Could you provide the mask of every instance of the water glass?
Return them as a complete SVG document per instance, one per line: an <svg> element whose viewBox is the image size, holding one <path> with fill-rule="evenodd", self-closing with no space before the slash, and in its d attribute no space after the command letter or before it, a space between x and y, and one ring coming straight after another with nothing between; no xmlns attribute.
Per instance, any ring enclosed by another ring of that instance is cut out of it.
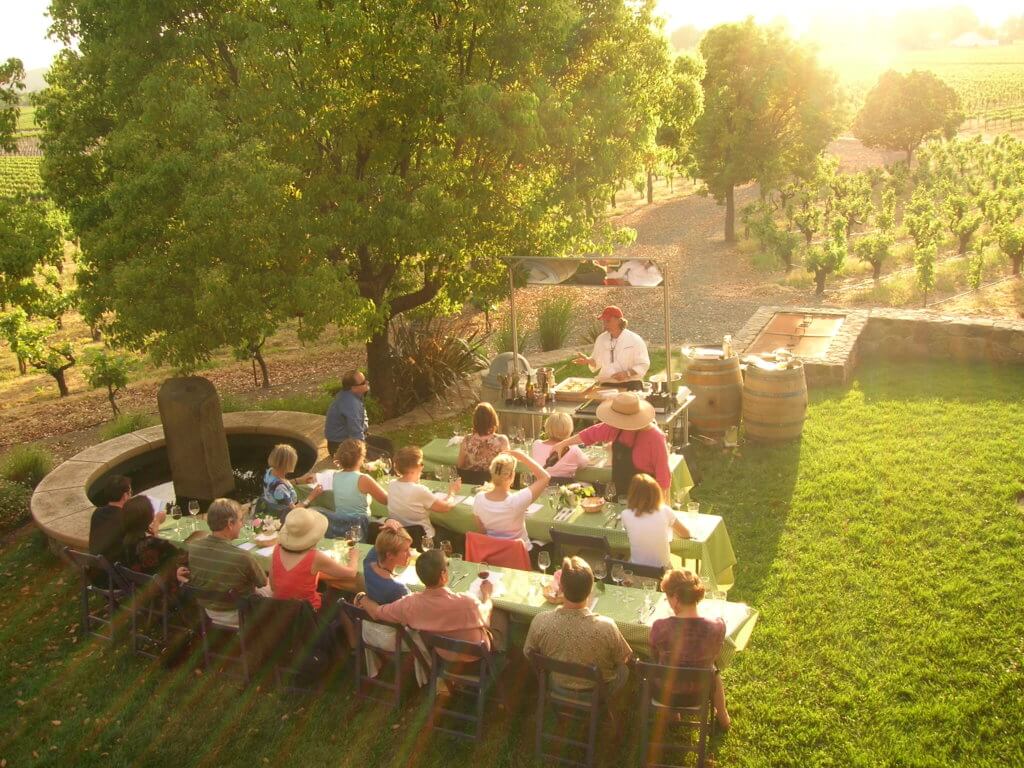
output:
<svg viewBox="0 0 1024 768"><path fill-rule="evenodd" d="M625 579L625 568L620 564L612 566L611 575L612 580L615 584L621 586Z"/></svg>
<svg viewBox="0 0 1024 768"><path fill-rule="evenodd" d="M598 560L593 564L592 568L595 581L603 582L607 576L607 563L603 560Z"/></svg>
<svg viewBox="0 0 1024 768"><path fill-rule="evenodd" d="M425 553L426 552L434 548L434 542L433 537L425 535L421 540L421 551Z"/></svg>
<svg viewBox="0 0 1024 768"><path fill-rule="evenodd" d="M200 505L197 499L191 499L188 504L189 515L193 517L198 516L200 509Z"/></svg>
<svg viewBox="0 0 1024 768"><path fill-rule="evenodd" d="M440 550L444 553L446 557L451 558L453 553L453 548L452 544L450 540L441 540L439 544Z"/></svg>
<svg viewBox="0 0 1024 768"><path fill-rule="evenodd" d="M634 578L634 573L628 569L623 569L623 585L629 587L634 586L635 583Z"/></svg>
<svg viewBox="0 0 1024 768"><path fill-rule="evenodd" d="M171 508L171 515L172 519L176 520L180 520L182 516L182 511L180 505L174 504Z"/></svg>
<svg viewBox="0 0 1024 768"><path fill-rule="evenodd" d="M355 545L361 538L361 529L357 526L353 526L346 532L346 538L350 547Z"/></svg>
<svg viewBox="0 0 1024 768"><path fill-rule="evenodd" d="M604 497L607 502L612 503L617 503L618 497L618 491L614 482L610 480L606 485Z"/></svg>
<svg viewBox="0 0 1024 768"><path fill-rule="evenodd" d="M548 570L551 566L551 557L549 552L545 550L538 553L537 560L538 565L546 575Z"/></svg>
<svg viewBox="0 0 1024 768"><path fill-rule="evenodd" d="M688 515L692 518L698 517L700 505L699 502L691 501L687 503L686 507Z"/></svg>

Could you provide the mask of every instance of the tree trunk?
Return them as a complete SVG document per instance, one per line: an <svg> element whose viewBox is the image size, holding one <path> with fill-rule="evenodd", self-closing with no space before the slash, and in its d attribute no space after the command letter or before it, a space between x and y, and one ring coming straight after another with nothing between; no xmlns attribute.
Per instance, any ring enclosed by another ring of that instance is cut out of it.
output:
<svg viewBox="0 0 1024 768"><path fill-rule="evenodd" d="M121 412L116 402L116 398L115 393L112 387L108 384L108 399L112 409L113 414L115 418L120 415Z"/></svg>
<svg viewBox="0 0 1024 768"><path fill-rule="evenodd" d="M880 281L881 272L882 266L882 262L878 261L879 262L872 262L873 274L873 279L876 283Z"/></svg>
<svg viewBox="0 0 1024 768"><path fill-rule="evenodd" d="M906 160L908 168L910 167L912 161L914 149L912 147L906 149Z"/></svg>
<svg viewBox="0 0 1024 768"><path fill-rule="evenodd" d="M97 326L91 324L90 329L91 338L93 342L99 342L102 336L101 332Z"/></svg>
<svg viewBox="0 0 1024 768"><path fill-rule="evenodd" d="M381 405L386 419L396 415L397 405L393 369L387 325L384 330L376 332L366 344L367 358L367 378L371 381L373 396Z"/></svg>
<svg viewBox="0 0 1024 768"><path fill-rule="evenodd" d="M268 389L270 388L269 370L266 362L261 352L261 348L259 346L253 350L252 358L256 361L260 368L261 376L261 388Z"/></svg>
<svg viewBox="0 0 1024 768"><path fill-rule="evenodd" d="M1012 274L1015 276L1020 276L1021 274L1022 262L1024 262L1024 254L1020 254L1012 257Z"/></svg>
<svg viewBox="0 0 1024 768"><path fill-rule="evenodd" d="M726 192L726 207L725 230L725 241L731 243L736 241L735 230L735 212L734 189L731 185Z"/></svg>
<svg viewBox="0 0 1024 768"><path fill-rule="evenodd" d="M648 204L652 204L653 200L654 175L651 171L647 171L646 186L646 199Z"/></svg>
<svg viewBox="0 0 1024 768"><path fill-rule="evenodd" d="M55 319L55 325L58 330L63 330L63 315L58 315Z"/></svg>
<svg viewBox="0 0 1024 768"><path fill-rule="evenodd" d="M617 190L613 190L612 194L611 195L611 206L613 209L617 207L617 200L616 202L617 194Z"/></svg>
<svg viewBox="0 0 1024 768"><path fill-rule="evenodd" d="M27 363L25 358L18 356L17 360L19 375L27 375Z"/></svg>
<svg viewBox="0 0 1024 768"><path fill-rule="evenodd" d="M793 266L792 261L792 251L787 251L782 254L782 258L785 270L788 274L792 270Z"/></svg>
<svg viewBox="0 0 1024 768"><path fill-rule="evenodd" d="M51 373L51 374L56 381L60 393L60 397L65 397L70 394L67 385L65 377L65 369L60 369Z"/></svg>
<svg viewBox="0 0 1024 768"><path fill-rule="evenodd" d="M966 255L968 247L972 234L973 233L964 233L959 236L959 249L958 251L960 256Z"/></svg>
<svg viewBox="0 0 1024 768"><path fill-rule="evenodd" d="M823 295L825 287L825 283L827 272L823 268L815 271L816 295L819 296Z"/></svg>

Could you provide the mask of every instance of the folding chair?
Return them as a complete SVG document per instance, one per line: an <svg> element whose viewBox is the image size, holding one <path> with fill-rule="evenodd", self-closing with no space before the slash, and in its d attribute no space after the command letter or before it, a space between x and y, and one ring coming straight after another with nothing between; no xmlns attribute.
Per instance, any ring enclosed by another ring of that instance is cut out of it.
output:
<svg viewBox="0 0 1024 768"><path fill-rule="evenodd" d="M308 692L313 690L318 686L307 684L308 679L321 679L328 672L338 649L335 631L337 625L325 619L319 621L311 604L301 600L282 600L254 594L238 600L239 631L245 650L249 669L272 673L276 684L287 689Z"/></svg>
<svg viewBox="0 0 1024 768"><path fill-rule="evenodd" d="M715 670L711 668L670 667L646 662L636 662L636 668L641 680L640 699L643 766L647 768L681 768L686 754L695 753L697 768L703 768L706 761L707 744L711 729L714 710L712 704ZM674 730L680 728L686 731L687 741L683 743L667 740ZM663 692L682 689L686 691L684 696L674 695L680 701L671 701ZM669 755L679 754L678 762L668 763ZM692 738L695 730L697 735L696 744Z"/></svg>
<svg viewBox="0 0 1024 768"><path fill-rule="evenodd" d="M578 554L591 564L611 556L610 545L605 537L566 532L553 527L549 529L550 537L555 549L556 563L560 564L564 557Z"/></svg>
<svg viewBox="0 0 1024 768"><path fill-rule="evenodd" d="M203 661L205 669L211 669L214 661L227 662L229 667L238 667L239 673L228 671L227 674L247 684L251 678L244 640L238 627L215 622L203 607L203 602L226 603L235 605L237 611L238 597L234 591L224 592L197 588L188 583L182 586L182 597L198 606L198 629L203 652Z"/></svg>
<svg viewBox="0 0 1024 768"><path fill-rule="evenodd" d="M490 481L490 472L487 470L474 470L457 468L458 475L464 483L472 485L482 485Z"/></svg>
<svg viewBox="0 0 1024 768"><path fill-rule="evenodd" d="M415 642L408 629L402 625L385 622L374 622L364 610L342 599L337 604L343 615L347 616L354 626L356 639L354 654L354 687L357 697L390 702L395 710L401 706L404 688L411 667L418 661L429 668L429 662ZM392 629L394 636L394 646L390 650L367 645L363 635L364 623ZM380 679L384 672L383 665L379 676L371 678L366 672L366 652L368 648L389 658L384 666L392 668L393 681ZM377 694L384 691L384 695Z"/></svg>
<svg viewBox="0 0 1024 768"><path fill-rule="evenodd" d="M530 654L529 659L538 676L538 707L535 737L535 755L539 758L548 758L560 763L571 765L593 766L595 758L599 723L607 702L604 679L600 671L595 665L584 665L556 660L535 652ZM588 684L588 689L576 692L554 687L549 680L550 673L557 673L580 679ZM566 733L564 717L587 722L587 740L573 739ZM561 716L558 721L558 733L549 732L544 729L546 710L548 703ZM545 747L548 742L584 753L584 760L573 759L558 752L546 751Z"/></svg>
<svg viewBox="0 0 1024 768"><path fill-rule="evenodd" d="M118 563L113 568L130 590L131 634L131 647L134 654L151 658L160 658L161 652L170 649L171 630L175 630L187 637L193 633L192 627L180 617L180 610L169 585L161 575L152 575L135 571ZM144 647L155 648L157 652L152 652Z"/></svg>
<svg viewBox="0 0 1024 768"><path fill-rule="evenodd" d="M643 565L615 558L609 556L605 558L607 575L604 580L608 585L614 583L611 576L613 567L618 566L623 566L623 568L631 571L636 577L654 579L657 583L656 589L660 591L660 587L661 579L664 577L665 567Z"/></svg>
<svg viewBox="0 0 1024 768"><path fill-rule="evenodd" d="M80 573L81 581L80 599L81 605L81 631L113 643L116 638L114 622L117 609L128 596L128 589L105 557L82 552L66 546L63 552ZM100 605L94 612L90 606L90 598L95 595L103 599ZM110 634L105 634L98 629L93 630L94 624L98 627L107 626Z"/></svg>
<svg viewBox="0 0 1024 768"><path fill-rule="evenodd" d="M465 740L476 741L481 737L488 692L497 679L499 671L498 656L492 653L484 642L476 643L460 640L433 633L421 632L420 636L431 652L430 714L427 726ZM452 700L460 693L467 694L476 700L472 713L438 704L439 682L443 680L447 686ZM472 661L457 661L444 657L443 652L471 657ZM468 726L471 730L457 727L460 723ZM452 725L442 724L446 718Z"/></svg>
<svg viewBox="0 0 1024 768"><path fill-rule="evenodd" d="M486 562L492 565L527 571L532 571L529 554L522 540L518 539L501 539L470 531L465 534L465 560L471 562Z"/></svg>

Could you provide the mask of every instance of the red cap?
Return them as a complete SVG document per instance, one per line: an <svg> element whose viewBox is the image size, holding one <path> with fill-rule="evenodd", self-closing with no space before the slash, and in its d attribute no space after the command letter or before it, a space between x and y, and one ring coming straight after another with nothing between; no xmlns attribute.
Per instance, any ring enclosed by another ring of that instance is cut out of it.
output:
<svg viewBox="0 0 1024 768"><path fill-rule="evenodd" d="M620 319L624 317L622 310L618 307L613 305L605 307L603 311L598 315L597 319L601 320L612 319Z"/></svg>

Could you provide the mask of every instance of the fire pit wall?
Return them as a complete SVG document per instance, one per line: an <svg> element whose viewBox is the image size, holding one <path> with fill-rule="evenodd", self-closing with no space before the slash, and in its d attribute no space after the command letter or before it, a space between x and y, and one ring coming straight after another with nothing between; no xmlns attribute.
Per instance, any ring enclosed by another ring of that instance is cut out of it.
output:
<svg viewBox="0 0 1024 768"><path fill-rule="evenodd" d="M876 356L900 360L933 358L972 362L1007 363L1024 364L1024 324L1022 320L952 316L925 310L885 309L860 309L766 306L760 308L734 337L734 346L744 352L761 333L777 313L802 313L815 316L843 317L844 321L824 355L818 358L805 358L804 365L809 387L848 383L860 358Z"/></svg>

